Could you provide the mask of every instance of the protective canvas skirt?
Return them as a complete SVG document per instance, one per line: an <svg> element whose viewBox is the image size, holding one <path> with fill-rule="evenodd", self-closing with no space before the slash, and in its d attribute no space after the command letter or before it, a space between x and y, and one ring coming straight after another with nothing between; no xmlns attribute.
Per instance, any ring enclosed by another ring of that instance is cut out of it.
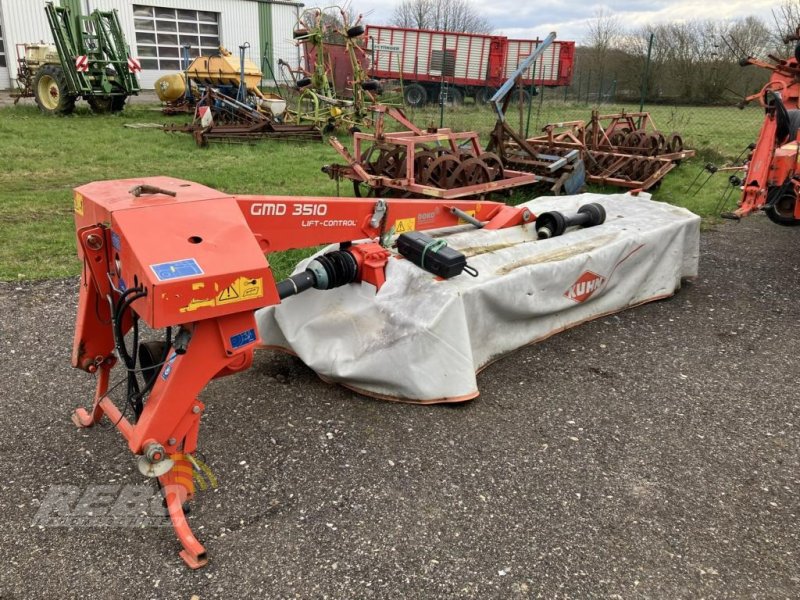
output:
<svg viewBox="0 0 800 600"><path fill-rule="evenodd" d="M480 275L472 277L464 273L449 280L440 280L405 259L391 259L386 268L387 283L376 293L373 286L355 283L329 291L310 290L256 313L263 345L294 353L323 378L377 398L425 403L465 401L479 395L476 374L482 367L505 354L586 321L673 294L680 287L682 279L696 277L698 269L700 218L685 209L649 200L648 196L584 194L566 197L540 197L525 204L536 214L555 209L569 215L588 202L602 203L608 215L604 224L592 228L569 230L560 237L538 241L533 224L495 231L461 227L445 236L449 246L462 252ZM306 260L296 270L304 270Z"/></svg>

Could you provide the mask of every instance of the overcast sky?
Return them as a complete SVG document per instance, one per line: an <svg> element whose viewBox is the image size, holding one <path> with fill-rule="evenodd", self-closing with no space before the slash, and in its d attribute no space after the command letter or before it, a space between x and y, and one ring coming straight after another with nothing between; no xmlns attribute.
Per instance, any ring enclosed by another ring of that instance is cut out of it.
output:
<svg viewBox="0 0 800 600"><path fill-rule="evenodd" d="M734 19L750 15L755 15L772 24L771 10L780 5L780 0L629 0L612 1L601 3L578 0L565 1L561 0L471 0L473 5L482 13L498 33L511 37L528 38L544 37L551 31L557 31L559 39L581 41L586 33L587 20L601 7L608 13L619 15L627 25L634 29L652 23L708 18L719 19ZM349 0L354 10L369 14L366 18L366 23L389 24L396 2L376 0ZM306 6L313 6L306 0Z"/></svg>

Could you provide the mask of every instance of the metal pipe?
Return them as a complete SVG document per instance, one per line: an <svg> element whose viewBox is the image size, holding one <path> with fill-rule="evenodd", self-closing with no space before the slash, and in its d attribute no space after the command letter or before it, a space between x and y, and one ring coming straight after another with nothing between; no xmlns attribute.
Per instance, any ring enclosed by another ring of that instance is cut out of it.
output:
<svg viewBox="0 0 800 600"><path fill-rule="evenodd" d="M551 32L543 41L541 45L520 63L516 69L492 97L489 101L495 105L495 109L501 122L505 121L505 117L502 106L502 102L505 97L514 86L517 77L523 73L552 43L556 37L556 32Z"/></svg>

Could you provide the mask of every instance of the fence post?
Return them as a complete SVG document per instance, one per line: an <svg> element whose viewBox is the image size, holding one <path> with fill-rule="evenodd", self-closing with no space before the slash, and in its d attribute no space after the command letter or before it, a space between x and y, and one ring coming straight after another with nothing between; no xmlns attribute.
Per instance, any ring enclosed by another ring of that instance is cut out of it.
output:
<svg viewBox="0 0 800 600"><path fill-rule="evenodd" d="M525 137L528 138L529 130L532 108L532 104L534 96L536 92L536 87L535 83L536 79L536 61L534 61L532 66L531 73L531 84L529 94L527 117L525 129Z"/></svg>
<svg viewBox="0 0 800 600"><path fill-rule="evenodd" d="M586 105L590 104L590 94L591 86L592 72L590 71L589 73L587 89L586 96Z"/></svg>
<svg viewBox="0 0 800 600"><path fill-rule="evenodd" d="M598 92L597 104L602 104L603 102L602 89L603 91L603 77L601 73L599 85Z"/></svg>
<svg viewBox="0 0 800 600"><path fill-rule="evenodd" d="M649 38L647 56L642 80L639 112L643 112L645 97L647 90L647 78L648 78L651 55L654 37L654 33L651 33Z"/></svg>

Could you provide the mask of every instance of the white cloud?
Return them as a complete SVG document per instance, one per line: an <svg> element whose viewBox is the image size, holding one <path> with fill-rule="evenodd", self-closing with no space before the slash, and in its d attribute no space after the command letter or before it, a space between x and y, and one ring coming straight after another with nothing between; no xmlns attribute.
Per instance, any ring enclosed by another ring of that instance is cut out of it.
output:
<svg viewBox="0 0 800 600"><path fill-rule="evenodd" d="M734 19L754 15L772 24L772 10L778 6L778 0L731 0L724 2L717 0L633 0L607 1L601 4L584 0L567 1L555 0L472 0L473 4L495 28L497 33L511 37L528 38L544 37L551 31L556 30L560 39L570 39L581 42L586 32L588 22L601 7L607 14L618 15L627 27L634 29L650 24L697 19ZM367 23L388 24L396 3L376 0L351 0L354 9L363 13L370 13L364 18Z"/></svg>

